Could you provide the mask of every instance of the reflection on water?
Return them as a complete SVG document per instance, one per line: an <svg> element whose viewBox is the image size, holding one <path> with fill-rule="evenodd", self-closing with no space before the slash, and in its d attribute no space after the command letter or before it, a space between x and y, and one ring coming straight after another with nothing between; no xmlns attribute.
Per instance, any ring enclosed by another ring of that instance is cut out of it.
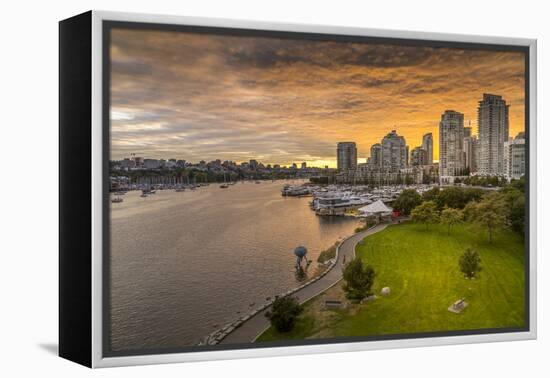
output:
<svg viewBox="0 0 550 378"><path fill-rule="evenodd" d="M350 218L319 218L308 206L309 198L289 198L280 196L281 181L260 184L240 183L223 190L216 185L183 192L161 191L146 198L140 198L138 192L130 192L124 196L124 202L111 205L111 346L114 351L147 348L164 348L196 345L202 337L256 307L270 297L299 285L296 278L294 247L301 245L308 247L308 259L315 261L308 270L313 272L320 251L329 247L339 238L352 234L358 222Z"/></svg>
<svg viewBox="0 0 550 378"><path fill-rule="evenodd" d="M296 281L300 283L304 283L307 281L308 275L307 276L307 271L301 267L297 267L295 270L295 277Z"/></svg>

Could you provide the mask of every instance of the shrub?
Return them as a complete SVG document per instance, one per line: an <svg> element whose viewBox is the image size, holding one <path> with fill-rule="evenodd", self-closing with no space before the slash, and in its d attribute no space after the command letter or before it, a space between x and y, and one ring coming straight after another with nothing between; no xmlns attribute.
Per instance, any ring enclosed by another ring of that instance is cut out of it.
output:
<svg viewBox="0 0 550 378"><path fill-rule="evenodd" d="M375 274L376 276L374 269L369 265L363 265L362 259L356 258L345 267L343 274L343 277L345 281L344 290L348 299L355 300L361 300L371 294L371 289L374 282Z"/></svg>
<svg viewBox="0 0 550 378"><path fill-rule="evenodd" d="M296 319L302 312L303 308L298 302L297 298L289 296L283 297L277 296L272 305L272 309L264 315L269 319L272 326L279 332L290 332L294 327Z"/></svg>
<svg viewBox="0 0 550 378"><path fill-rule="evenodd" d="M470 279L475 277L478 272L481 271L481 259L477 251L470 248L467 248L464 253L460 256L459 261L459 266L461 271L466 277Z"/></svg>

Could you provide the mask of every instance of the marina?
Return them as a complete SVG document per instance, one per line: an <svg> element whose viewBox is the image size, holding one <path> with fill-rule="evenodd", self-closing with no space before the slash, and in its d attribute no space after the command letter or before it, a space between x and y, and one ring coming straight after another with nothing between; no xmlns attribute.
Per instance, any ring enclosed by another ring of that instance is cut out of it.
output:
<svg viewBox="0 0 550 378"><path fill-rule="evenodd" d="M327 185L323 186L317 185L301 184L303 185L284 185L281 191L282 196L311 197L310 206L313 211L318 215L325 216L358 216L357 210L365 206L380 200L386 204L390 204L395 201L404 189L414 189L421 194L435 186L436 185L402 185L375 187L366 186L336 185Z"/></svg>

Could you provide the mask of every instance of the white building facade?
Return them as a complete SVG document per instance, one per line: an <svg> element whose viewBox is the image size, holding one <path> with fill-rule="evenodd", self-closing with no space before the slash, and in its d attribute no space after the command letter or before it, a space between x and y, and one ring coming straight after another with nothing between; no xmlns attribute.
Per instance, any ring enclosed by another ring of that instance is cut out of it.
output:
<svg viewBox="0 0 550 378"><path fill-rule="evenodd" d="M505 175L508 180L517 179L521 178L525 173L526 152L525 149L525 138L524 133L519 133L514 139L510 139L509 141L504 143L504 157Z"/></svg>

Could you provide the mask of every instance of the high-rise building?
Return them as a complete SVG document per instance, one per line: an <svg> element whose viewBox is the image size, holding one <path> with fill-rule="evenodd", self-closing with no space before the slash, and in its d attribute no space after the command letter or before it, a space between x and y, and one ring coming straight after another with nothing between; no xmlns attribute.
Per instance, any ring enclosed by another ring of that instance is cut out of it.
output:
<svg viewBox="0 0 550 378"><path fill-rule="evenodd" d="M447 110L442 114L439 129L439 174L443 181L448 177L460 176L465 173L465 169L463 149L464 131L464 114L452 110Z"/></svg>
<svg viewBox="0 0 550 378"><path fill-rule="evenodd" d="M428 152L422 147L415 147L411 152L411 166L424 166L429 165L428 162Z"/></svg>
<svg viewBox="0 0 550 378"><path fill-rule="evenodd" d="M428 133L423 135L422 144L422 149L426 150L427 156L427 165L432 165L433 163L433 138L432 133Z"/></svg>
<svg viewBox="0 0 550 378"><path fill-rule="evenodd" d="M343 172L352 169L356 169L357 165L357 150L355 142L339 142L337 145L337 167L339 172Z"/></svg>
<svg viewBox="0 0 550 378"><path fill-rule="evenodd" d="M398 172L402 169L406 168L408 161L407 151L408 149L404 137L397 134L396 130L393 130L383 138L381 143L382 149L382 167L385 171L392 172Z"/></svg>
<svg viewBox="0 0 550 378"><path fill-rule="evenodd" d="M471 173L477 172L477 161L478 141L476 136L470 136L465 136L463 142L464 165L467 170Z"/></svg>
<svg viewBox="0 0 550 378"><path fill-rule="evenodd" d="M382 164L382 147L380 143L376 143L371 146L370 152L370 156L369 165L374 168L380 168Z"/></svg>
<svg viewBox="0 0 550 378"><path fill-rule="evenodd" d="M504 143L508 141L509 137L509 106L501 96L489 94L483 94L483 100L479 101L478 114L478 118L479 160L478 173L485 175L505 175L504 156Z"/></svg>
<svg viewBox="0 0 550 378"><path fill-rule="evenodd" d="M525 162L526 158L525 143L525 134L522 132L517 135L513 140L511 137L509 141L504 143L504 148L505 176L509 179L518 179L525 174Z"/></svg>

